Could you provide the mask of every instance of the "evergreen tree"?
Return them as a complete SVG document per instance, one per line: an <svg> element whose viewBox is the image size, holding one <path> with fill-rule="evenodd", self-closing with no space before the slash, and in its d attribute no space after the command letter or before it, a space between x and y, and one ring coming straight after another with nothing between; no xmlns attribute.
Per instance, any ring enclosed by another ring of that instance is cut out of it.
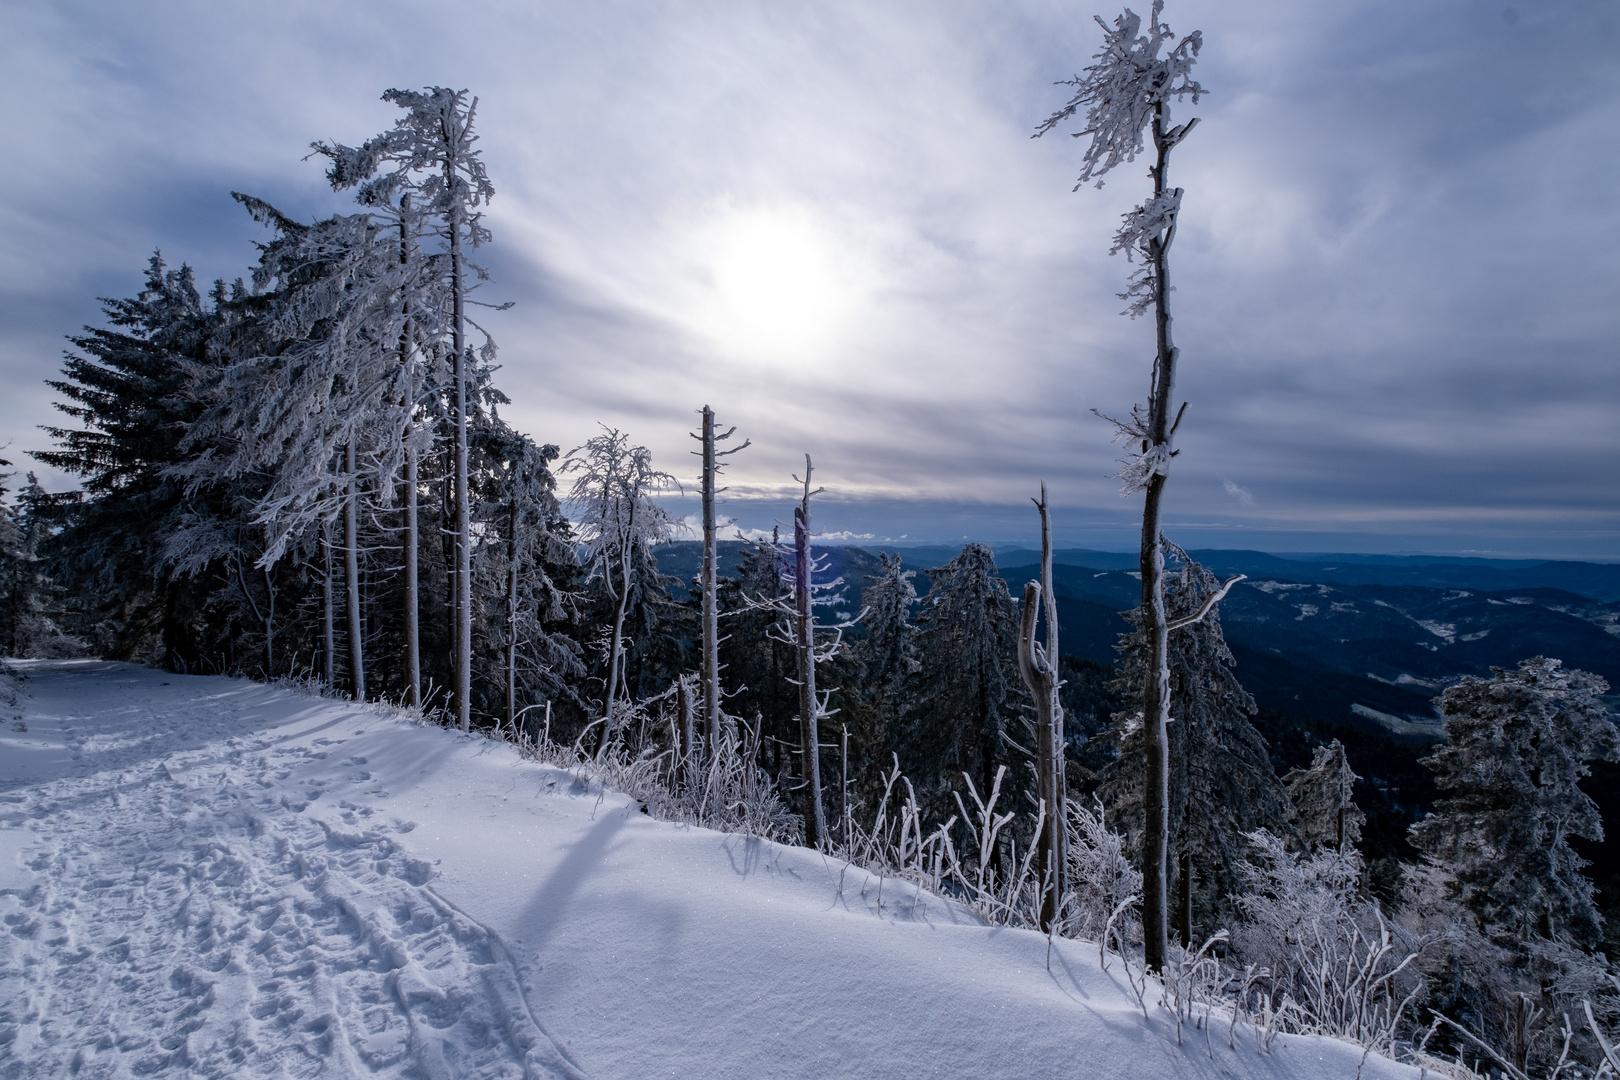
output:
<svg viewBox="0 0 1620 1080"><path fill-rule="evenodd" d="M797 694L792 682L795 677L796 659L793 647L770 631L778 616L757 601L778 601L790 596L790 586L785 580L778 532L769 539L748 544L742 552L736 577L721 579L718 586L720 606L724 613L719 650L721 664L733 689L726 709L751 721L757 717L761 725L762 745L768 769L780 779L792 771L790 748L797 746Z"/></svg>
<svg viewBox="0 0 1620 1080"><path fill-rule="evenodd" d="M1015 716L1019 682L1016 673L1017 608L996 569L993 553L987 545L974 542L942 567L927 571L932 584L917 617L923 669L915 711L905 721L897 737L904 771L927 787L958 787L960 773L967 773L983 796L991 789L998 764L1010 764L1009 775L1016 785L1026 771L1010 752L1008 722Z"/></svg>
<svg viewBox="0 0 1620 1080"><path fill-rule="evenodd" d="M639 630L644 651L651 643L645 637L655 631L660 597L667 603L666 579L657 572L652 547L669 539L672 523L667 511L651 499L655 489L678 486L673 477L652 467L650 452L644 447L630 445L626 434L604 426L604 431L570 453L561 471L575 475L567 500L578 517L586 564L602 618L598 646L604 661L602 712L605 722L604 738L616 733L634 691L628 670L629 648Z"/></svg>
<svg viewBox="0 0 1620 1080"><path fill-rule="evenodd" d="M315 149L333 161L328 176L335 187L361 186L361 203L388 207L408 193L414 197L402 216L419 213L424 229L442 242L445 258L433 260L443 286L443 315L436 323L450 362L451 510L455 521L450 525L453 593L452 699L462 729L470 726L472 686L472 536L469 464L469 421L476 362L467 340L469 294L485 273L469 262L466 253L491 240L480 210L495 194L477 149L474 125L477 102L464 91L432 86L421 92L391 89L382 96L406 111L393 128L355 148L317 142ZM486 365L493 360L493 344L486 336L482 359Z"/></svg>
<svg viewBox="0 0 1620 1080"><path fill-rule="evenodd" d="M1438 802L1434 812L1410 828L1411 841L1449 876L1453 895L1473 913L1483 931L1506 945L1537 938L1594 948L1601 939L1602 920L1593 902L1593 887L1581 871L1585 863L1571 847L1571 838L1600 841L1604 834L1597 806L1578 784L1589 772L1588 759L1615 757L1616 731L1599 699L1608 685L1598 676L1563 668L1559 660L1540 657L1522 661L1515 671L1494 669L1491 679L1466 677L1438 698L1447 741L1424 761L1447 796Z"/></svg>
<svg viewBox="0 0 1620 1080"><path fill-rule="evenodd" d="M1239 883L1238 871L1247 854L1247 834L1261 827L1284 837L1292 833L1287 824L1287 796L1270 763L1267 744L1249 720L1258 707L1237 680L1216 612L1212 608L1201 621L1180 627L1169 637L1171 723L1166 727L1170 741L1168 796L1176 927L1184 943L1232 915L1229 899ZM1117 717L1118 758L1105 770L1101 796L1139 854L1144 848L1148 775L1142 745L1144 731L1139 710ZM1172 623L1196 613L1221 586L1218 580L1177 546L1165 541L1167 605ZM1140 629L1122 636L1116 689L1124 696L1140 684L1150 657L1146 636ZM1140 625L1139 611L1128 616Z"/></svg>
<svg viewBox="0 0 1620 1080"><path fill-rule="evenodd" d="M1289 798L1289 819L1296 828L1301 845L1307 853L1354 848L1359 842L1366 816L1354 803L1354 784L1357 778L1348 764L1342 744L1335 738L1329 745L1315 747L1311 767L1293 769L1283 779Z"/></svg>
<svg viewBox="0 0 1620 1080"><path fill-rule="evenodd" d="M76 607L74 625L104 657L190 669L205 661L197 630L208 593L225 584L218 569L180 579L170 578L163 564L164 542L178 526L186 504L182 481L167 471L185 460L179 444L204 406L193 391L200 374L221 362L213 346L226 330L219 289L213 306L204 305L190 268L167 269L160 255L152 256L144 287L135 298L102 300L109 327L85 327L85 334L69 338L78 351L68 353L62 378L48 382L63 398L54 405L82 426L45 428L58 448L33 452L35 459L80 478L83 491L78 501L64 501L61 531L44 543L42 552Z"/></svg>

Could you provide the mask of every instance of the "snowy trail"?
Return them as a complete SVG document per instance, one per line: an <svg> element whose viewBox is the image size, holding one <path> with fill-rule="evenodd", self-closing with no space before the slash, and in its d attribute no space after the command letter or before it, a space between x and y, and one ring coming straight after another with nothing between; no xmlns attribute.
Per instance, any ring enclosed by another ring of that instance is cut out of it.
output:
<svg viewBox="0 0 1620 1080"><path fill-rule="evenodd" d="M1323 1039L1285 1038L1268 1053L1189 1030L1181 1046L1166 1014L1147 1021L1123 987L1118 964L1101 972L1094 946L1059 942L1048 971L1044 937L981 927L955 907L827 862L812 852L651 821L630 801L485 741L408 723L380 710L315 700L237 680L177 676L101 662L13 663L27 678L12 705L0 701L0 1077L951 1077L1406 1077L1417 1073Z"/></svg>

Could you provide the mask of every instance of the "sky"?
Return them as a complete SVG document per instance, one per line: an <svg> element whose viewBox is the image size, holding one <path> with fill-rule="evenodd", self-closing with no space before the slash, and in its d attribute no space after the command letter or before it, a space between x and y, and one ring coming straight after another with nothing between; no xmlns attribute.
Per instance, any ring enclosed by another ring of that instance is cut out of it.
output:
<svg viewBox="0 0 1620 1080"><path fill-rule="evenodd" d="M607 423L651 448L659 466L695 480L696 411L706 403L753 445L732 459L725 512L747 531L785 520L806 452L814 459L817 527L855 541L1032 541L1039 484L1048 484L1060 547L1132 548L1142 497L1120 498L1112 428L1091 412L1123 415L1147 394L1153 325L1119 315L1128 264L1107 252L1121 216L1149 192L1144 159L1074 191L1083 144L1061 132L1030 138L1100 43L1097 0L726 2L241 3L10 1L0 6L0 71L12 151L0 158L0 443L18 468L36 468L67 334L100 321L99 298L134 295L153 250L208 279L246 275L264 234L229 196L248 191L305 220L349 209L307 154L312 139L358 143L395 122L384 88L445 85L477 94L479 142L494 187L483 300L514 306L479 316L499 345L506 418L536 439L571 450ZM1186 189L1172 269L1179 397L1190 402L1166 496L1167 534L1190 547L1620 558L1620 81L1618 1L1170 0L1165 21L1205 39L1196 74L1210 95L1174 111L1202 122L1172 158L1172 182ZM40 469L53 491L73 479Z"/></svg>

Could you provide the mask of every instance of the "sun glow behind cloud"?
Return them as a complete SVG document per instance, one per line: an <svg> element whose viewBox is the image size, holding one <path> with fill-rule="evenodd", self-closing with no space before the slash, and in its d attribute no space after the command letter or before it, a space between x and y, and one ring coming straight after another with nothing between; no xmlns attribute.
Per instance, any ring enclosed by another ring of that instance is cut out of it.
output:
<svg viewBox="0 0 1620 1080"><path fill-rule="evenodd" d="M831 352L861 305L871 275L852 251L839 243L828 226L803 207L763 206L748 208L725 207L690 239L706 294L694 311L695 328L737 359L783 363L816 361Z"/></svg>

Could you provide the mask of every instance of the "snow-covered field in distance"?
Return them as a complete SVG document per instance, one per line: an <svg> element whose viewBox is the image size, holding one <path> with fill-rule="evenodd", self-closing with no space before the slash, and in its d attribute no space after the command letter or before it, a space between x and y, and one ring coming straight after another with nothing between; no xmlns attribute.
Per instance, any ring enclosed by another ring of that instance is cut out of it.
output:
<svg viewBox="0 0 1620 1080"><path fill-rule="evenodd" d="M521 760L508 746L411 722L384 709L333 702L235 679L180 676L105 661L11 662L13 699L0 716L0 1077L593 1077L1288 1078L1416 1077L1413 1071L1328 1040L1284 1036L1263 1054L1243 1028L1232 1051L1224 1024L1178 1041L1168 1012L1138 1010L1117 961L1104 973L1093 945L1048 941L1036 933L984 927L957 906L869 876L805 850L651 820L631 801L552 767Z"/></svg>

